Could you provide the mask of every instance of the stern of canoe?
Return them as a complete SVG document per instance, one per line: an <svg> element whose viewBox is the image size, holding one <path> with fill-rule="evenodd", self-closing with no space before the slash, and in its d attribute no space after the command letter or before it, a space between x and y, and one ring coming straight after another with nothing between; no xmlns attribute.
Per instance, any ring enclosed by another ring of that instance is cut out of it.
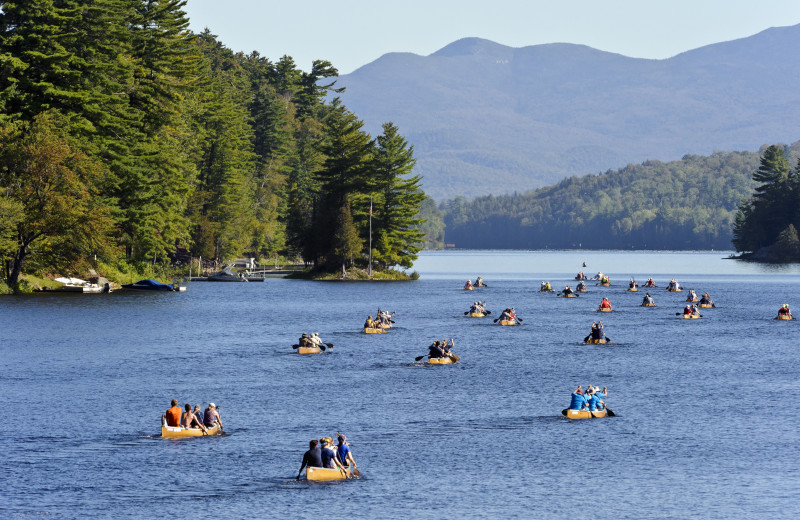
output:
<svg viewBox="0 0 800 520"><path fill-rule="evenodd" d="M161 426L161 435L165 438L176 438L199 437L217 435L221 433L218 425L208 428L205 433L200 428L188 428L165 426Z"/></svg>
<svg viewBox="0 0 800 520"><path fill-rule="evenodd" d="M324 468L308 466L306 470L306 478L310 481L326 481L345 480L351 476L351 468L348 466L346 470Z"/></svg>

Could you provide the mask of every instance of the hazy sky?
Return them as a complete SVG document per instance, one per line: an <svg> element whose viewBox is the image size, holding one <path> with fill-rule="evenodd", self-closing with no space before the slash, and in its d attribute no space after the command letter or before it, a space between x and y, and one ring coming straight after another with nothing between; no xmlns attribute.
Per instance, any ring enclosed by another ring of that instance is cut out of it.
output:
<svg viewBox="0 0 800 520"><path fill-rule="evenodd" d="M800 24L800 0L414 0L388 1L332 0L189 0L186 9L196 32L208 27L230 49L247 52L254 50L274 61L286 54L292 56L299 67L307 71L313 59L328 59L344 75L388 52L409 52L426 56L461 37L480 37L513 47L558 42L578 43L632 57L664 58L708 44L749 36L770 27Z"/></svg>

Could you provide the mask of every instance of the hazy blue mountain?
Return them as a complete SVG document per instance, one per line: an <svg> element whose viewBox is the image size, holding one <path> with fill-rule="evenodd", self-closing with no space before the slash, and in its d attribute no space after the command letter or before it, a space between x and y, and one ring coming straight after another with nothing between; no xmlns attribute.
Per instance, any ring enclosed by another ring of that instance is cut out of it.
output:
<svg viewBox="0 0 800 520"><path fill-rule="evenodd" d="M570 176L597 172L649 159L672 160L687 154L708 154L716 150L758 150L761 144L796 141L800 133L800 25L769 29L748 38L706 46L663 60L636 59L573 44L550 44L515 49L477 38L461 39L426 57L405 53L390 53L340 79L338 84L348 88L341 98L365 123L374 136L384 121L393 121L414 145L426 192L437 199L463 194L468 196L530 190Z"/></svg>

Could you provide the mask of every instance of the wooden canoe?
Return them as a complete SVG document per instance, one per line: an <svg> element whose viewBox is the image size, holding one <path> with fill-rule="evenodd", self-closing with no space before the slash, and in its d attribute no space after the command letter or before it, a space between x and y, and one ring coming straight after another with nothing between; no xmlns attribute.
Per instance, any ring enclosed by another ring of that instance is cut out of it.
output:
<svg viewBox="0 0 800 520"><path fill-rule="evenodd" d="M474 290L474 287L472 286L466 286L465 285L464 290Z"/></svg>
<svg viewBox="0 0 800 520"><path fill-rule="evenodd" d="M609 287L611 286L610 282L606 282L604 283L602 282L598 285L605 287Z"/></svg>
<svg viewBox="0 0 800 520"><path fill-rule="evenodd" d="M448 357L433 358L429 358L428 361L429 364L451 364L455 362L452 358L448 356Z"/></svg>
<svg viewBox="0 0 800 520"><path fill-rule="evenodd" d="M700 303L699 306L701 308L711 308L713 307L713 303Z"/></svg>
<svg viewBox="0 0 800 520"><path fill-rule="evenodd" d="M601 418L606 417L607 413L606 409L600 410L591 411L585 410L573 410L568 409L561 412L569 419L582 419Z"/></svg>
<svg viewBox="0 0 800 520"><path fill-rule="evenodd" d="M374 328L364 328L364 332L367 334L381 334L386 333L386 329L373 327Z"/></svg>
<svg viewBox="0 0 800 520"><path fill-rule="evenodd" d="M695 303L699 301L699 299L697 298L688 298L684 301L691 303Z"/></svg>
<svg viewBox="0 0 800 520"><path fill-rule="evenodd" d="M629 288L628 291L631 292L638 292L638 288L634 287L633 288Z"/></svg>
<svg viewBox="0 0 800 520"><path fill-rule="evenodd" d="M305 346L307 347L298 347L297 352L300 354L316 354L321 352L321 350L319 346L309 346L311 347Z"/></svg>
<svg viewBox="0 0 800 520"><path fill-rule="evenodd" d="M605 344L609 341L605 338L601 339L597 339L591 338L585 343L592 344Z"/></svg>
<svg viewBox="0 0 800 520"><path fill-rule="evenodd" d="M654 307L655 305L655 303L642 303L641 306L644 307Z"/></svg>
<svg viewBox="0 0 800 520"><path fill-rule="evenodd" d="M480 318L481 317L485 317L485 314L483 313L470 313L469 316L472 317Z"/></svg>
<svg viewBox="0 0 800 520"><path fill-rule="evenodd" d="M344 480L351 477L351 468L347 466L346 470L315 467L308 466L306 470L306 479L310 481L327 481Z"/></svg>
<svg viewBox="0 0 800 520"><path fill-rule="evenodd" d="M667 290L670 292L682 292L682 289L678 288L668 288Z"/></svg>
<svg viewBox="0 0 800 520"><path fill-rule="evenodd" d="M581 289L575 289L575 292L583 293L587 293L589 291L585 288Z"/></svg>
<svg viewBox="0 0 800 520"><path fill-rule="evenodd" d="M499 323L500 325L505 326L515 326L517 325L517 321L514 319L510 320L500 320Z"/></svg>
<svg viewBox="0 0 800 520"><path fill-rule="evenodd" d="M791 320L793 319L791 315L784 315L780 314L774 319L779 320Z"/></svg>
<svg viewBox="0 0 800 520"><path fill-rule="evenodd" d="M574 298L576 297L575 294L564 294L560 297L567 298Z"/></svg>
<svg viewBox="0 0 800 520"><path fill-rule="evenodd" d="M215 426L208 428L206 432L198 428L187 428L167 426L161 426L161 433L162 437L167 438L175 438L198 437L217 435L222 433L217 423Z"/></svg>
<svg viewBox="0 0 800 520"><path fill-rule="evenodd" d="M599 309L598 307L598 312L612 312L612 308L609 307L605 308L601 307Z"/></svg>
<svg viewBox="0 0 800 520"><path fill-rule="evenodd" d="M699 319L702 317L698 314L684 314L680 316L683 319Z"/></svg>

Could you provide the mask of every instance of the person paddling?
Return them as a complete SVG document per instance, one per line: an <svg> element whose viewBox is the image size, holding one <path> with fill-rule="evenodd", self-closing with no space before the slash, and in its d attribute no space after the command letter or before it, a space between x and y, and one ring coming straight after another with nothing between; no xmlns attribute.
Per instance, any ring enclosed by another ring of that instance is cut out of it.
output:
<svg viewBox="0 0 800 520"><path fill-rule="evenodd" d="M604 297L601 301L599 308L602 309L610 309L612 308L610 302L607 298Z"/></svg>
<svg viewBox="0 0 800 520"><path fill-rule="evenodd" d="M346 441L346 437L342 434L337 434L337 439L338 443L336 450L337 457L340 463L344 466L351 466L354 474L358 475L356 464L352 455L352 452L349 445Z"/></svg>
<svg viewBox="0 0 800 520"><path fill-rule="evenodd" d="M585 409L587 405L587 399L583 391L582 386L579 385L571 394L571 401L569 406L569 410L577 410L579 411Z"/></svg>
<svg viewBox="0 0 800 520"><path fill-rule="evenodd" d="M652 297L649 293L646 293L646 294L643 300L643 305L648 305L646 306L654 305L654 301Z"/></svg>
<svg viewBox="0 0 800 520"><path fill-rule="evenodd" d="M778 312L778 315L784 317L792 318L792 315L788 304L783 304L785 305L782 305Z"/></svg>
<svg viewBox="0 0 800 520"><path fill-rule="evenodd" d="M309 467L323 467L321 448L318 446L319 442L315 439L312 439L309 443L309 450L305 452L302 460L301 467L296 478L298 481L304 468Z"/></svg>
<svg viewBox="0 0 800 520"><path fill-rule="evenodd" d="M629 287L630 289L634 289L638 288L638 283L634 280L632 279L629 283Z"/></svg>
<svg viewBox="0 0 800 520"><path fill-rule="evenodd" d="M576 287L576 291L579 292L586 292L586 289L587 287L584 281L580 281L577 285Z"/></svg>

